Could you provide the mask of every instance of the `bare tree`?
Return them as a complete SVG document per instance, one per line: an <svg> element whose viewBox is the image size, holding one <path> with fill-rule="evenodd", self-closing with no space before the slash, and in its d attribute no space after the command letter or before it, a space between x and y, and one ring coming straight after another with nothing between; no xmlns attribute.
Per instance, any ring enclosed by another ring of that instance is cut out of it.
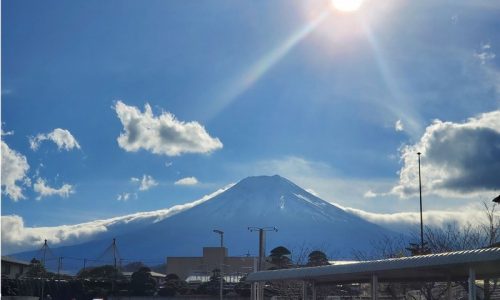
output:
<svg viewBox="0 0 500 300"><path fill-rule="evenodd" d="M484 217L480 223L475 225L468 223L461 225L455 222L449 223L442 227L437 227L427 226L424 232L426 242L432 253L477 249L492 246L499 242L500 236L500 213L498 212L496 203L490 204L483 201ZM410 241L418 240L419 236L415 231L408 235L390 236L385 236L378 240L371 242L372 249L370 252L354 251L353 255L356 259L363 260L368 260L384 258L393 258L409 256L408 246ZM447 291L447 286L442 283L435 283L431 283L409 284L391 283L384 286L383 292L393 299L411 299L410 290L420 290L421 295L427 300L440 299ZM490 295L494 292L498 284L498 279L486 280L484 290L485 299L490 299ZM454 282L451 286L460 286L467 291L468 287L467 282Z"/></svg>
<svg viewBox="0 0 500 300"><path fill-rule="evenodd" d="M494 203L491 205L483 200L483 205L486 218L486 223L482 224L481 226L486 235L488 244L490 246L500 241L500 212L496 212L498 204Z"/></svg>

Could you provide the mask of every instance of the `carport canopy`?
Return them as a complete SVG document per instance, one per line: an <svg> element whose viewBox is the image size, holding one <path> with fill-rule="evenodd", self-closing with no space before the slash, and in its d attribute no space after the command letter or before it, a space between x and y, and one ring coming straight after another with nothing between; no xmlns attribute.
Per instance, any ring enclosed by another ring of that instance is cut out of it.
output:
<svg viewBox="0 0 500 300"><path fill-rule="evenodd" d="M469 250L417 256L376 260L355 262L344 264L336 264L325 266L297 268L254 272L248 275L246 280L250 282L258 282L288 280L297 280L313 282L317 284L326 283L356 283L371 282L375 275L379 282L396 282L419 281L436 282L470 280L471 271L476 279L500 278L500 248L484 248L486 249Z"/></svg>

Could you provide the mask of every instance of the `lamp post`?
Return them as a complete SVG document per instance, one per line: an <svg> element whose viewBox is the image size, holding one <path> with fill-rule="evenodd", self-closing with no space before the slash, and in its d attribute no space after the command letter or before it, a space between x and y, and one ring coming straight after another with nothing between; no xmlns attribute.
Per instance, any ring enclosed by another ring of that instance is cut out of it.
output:
<svg viewBox="0 0 500 300"><path fill-rule="evenodd" d="M259 258L257 266L257 271L261 271L262 270L264 266L265 250L265 232L268 231L273 231L277 232L279 230L275 227L265 227L261 228L257 227L247 227L250 232L258 231L259 233ZM263 292L262 283L257 283L257 285L256 298L260 300L265 298L263 297Z"/></svg>
<svg viewBox="0 0 500 300"><path fill-rule="evenodd" d="M220 230L214 229L213 232L219 234L220 236L220 246L222 249L223 245L223 238L224 232Z"/></svg>
<svg viewBox="0 0 500 300"><path fill-rule="evenodd" d="M224 299L223 298L223 266L224 258L222 255L221 259L219 271L220 281L219 291L220 293L220 300ZM213 232L219 234L220 236L220 245L222 252L223 250L223 238L224 232L220 230L214 229Z"/></svg>
<svg viewBox="0 0 500 300"><path fill-rule="evenodd" d="M421 152L417 152L418 158L418 164L419 184L419 189L420 209L420 230L421 242L421 246L420 250L422 255L424 251L424 246L423 227L423 221L422 202L422 194L421 175L421 159L420 161Z"/></svg>

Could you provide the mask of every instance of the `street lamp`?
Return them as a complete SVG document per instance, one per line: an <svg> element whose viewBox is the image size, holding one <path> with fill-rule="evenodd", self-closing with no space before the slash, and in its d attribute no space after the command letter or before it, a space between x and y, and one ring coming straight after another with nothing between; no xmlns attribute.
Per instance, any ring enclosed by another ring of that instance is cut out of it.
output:
<svg viewBox="0 0 500 300"><path fill-rule="evenodd" d="M420 158L421 152L417 152L418 157L418 161L419 187L420 210L420 225L421 245L421 251L423 255L424 250L424 246L423 227L423 222L422 203L422 194L421 175L421 163Z"/></svg>
<svg viewBox="0 0 500 300"><path fill-rule="evenodd" d="M277 232L279 230L275 227L265 227L261 228L257 227L247 227L250 232L258 231L259 233L259 258L257 267L257 271L261 271L262 270L264 266L265 250L265 232L268 231L273 231ZM260 299L258 300L264 299L263 288L262 283L257 283L256 290L257 288L256 294L255 292L256 299ZM254 290L253 288L252 291Z"/></svg>
<svg viewBox="0 0 500 300"><path fill-rule="evenodd" d="M224 232L220 230L214 229L213 232L219 234L220 236L220 246L222 249L223 245L223 238Z"/></svg>
<svg viewBox="0 0 500 300"><path fill-rule="evenodd" d="M219 272L220 280L220 300L224 299L223 298L223 266L224 256L222 256L221 259ZM223 238L224 232L220 230L214 229L213 232L219 234L220 236L220 245L222 252L223 250Z"/></svg>
<svg viewBox="0 0 500 300"><path fill-rule="evenodd" d="M494 202L500 204L500 195L498 196L492 200Z"/></svg>

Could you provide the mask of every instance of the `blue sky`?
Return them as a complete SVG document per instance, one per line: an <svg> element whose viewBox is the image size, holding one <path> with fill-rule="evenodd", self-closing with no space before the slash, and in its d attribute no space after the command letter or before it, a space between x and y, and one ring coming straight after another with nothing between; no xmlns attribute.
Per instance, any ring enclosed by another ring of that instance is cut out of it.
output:
<svg viewBox="0 0 500 300"><path fill-rule="evenodd" d="M426 209L438 211L463 210L498 195L500 172L500 100L499 37L500 5L491 1L442 1L366 0L358 11L351 13L336 11L330 1L129 1L50 1L2 0L2 216L19 216L27 227L74 224L137 212L155 210L192 201L249 175L280 174L329 201L351 209L386 214L418 211L415 190L416 151L422 151ZM134 122L124 120L132 114Z"/></svg>

